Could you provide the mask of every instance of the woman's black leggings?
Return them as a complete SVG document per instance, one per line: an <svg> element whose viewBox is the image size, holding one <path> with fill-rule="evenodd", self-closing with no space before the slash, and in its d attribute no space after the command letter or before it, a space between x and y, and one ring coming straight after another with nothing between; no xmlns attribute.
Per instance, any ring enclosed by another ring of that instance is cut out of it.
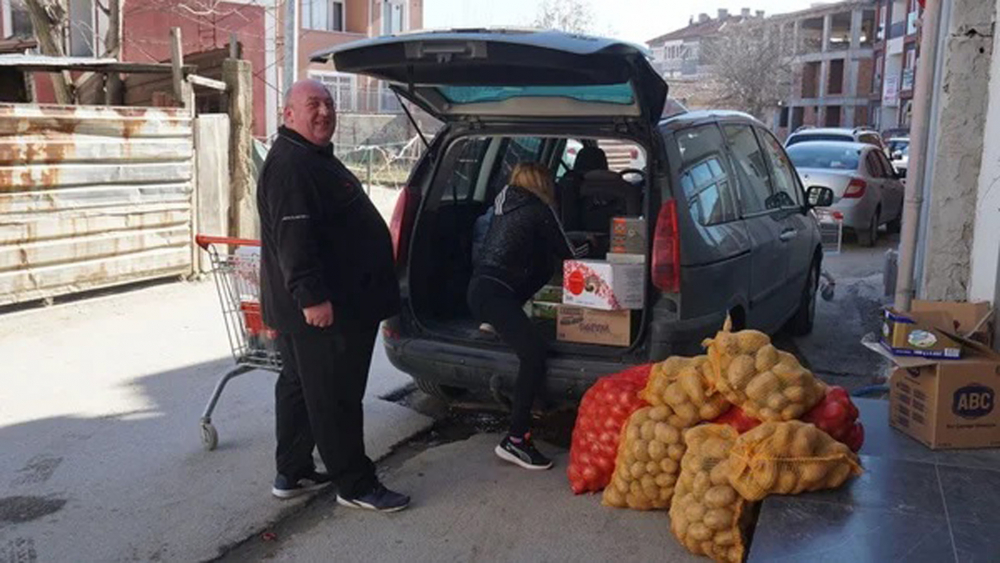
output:
<svg viewBox="0 0 1000 563"><path fill-rule="evenodd" d="M476 276L469 284L468 300L471 311L477 320L491 324L506 344L513 348L519 359L519 369L512 408L510 435L522 436L530 430L530 411L545 376L546 370L547 342L537 331L523 309L524 304L509 287L492 278Z"/></svg>

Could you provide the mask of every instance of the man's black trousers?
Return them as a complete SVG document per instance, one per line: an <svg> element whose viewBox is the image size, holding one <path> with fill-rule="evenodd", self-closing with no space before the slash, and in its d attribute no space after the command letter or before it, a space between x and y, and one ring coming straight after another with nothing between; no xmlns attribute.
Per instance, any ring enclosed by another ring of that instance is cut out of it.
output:
<svg viewBox="0 0 1000 563"><path fill-rule="evenodd" d="M316 447L341 496L352 498L369 493L376 484L374 464L366 455L363 437L363 416L362 405L378 326L350 326L337 320L332 328L312 329L300 334L281 334L278 342L284 365L276 384L276 421L277 439L276 462L278 472L294 481L314 471L312 452Z"/></svg>

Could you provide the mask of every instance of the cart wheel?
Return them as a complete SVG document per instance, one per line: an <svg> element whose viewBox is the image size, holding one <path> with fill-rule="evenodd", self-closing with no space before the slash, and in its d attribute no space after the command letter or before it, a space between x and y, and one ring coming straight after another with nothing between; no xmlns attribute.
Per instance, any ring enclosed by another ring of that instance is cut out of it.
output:
<svg viewBox="0 0 1000 563"><path fill-rule="evenodd" d="M214 426L210 423L201 423L201 437L203 445L207 451L213 451L218 446L218 434Z"/></svg>

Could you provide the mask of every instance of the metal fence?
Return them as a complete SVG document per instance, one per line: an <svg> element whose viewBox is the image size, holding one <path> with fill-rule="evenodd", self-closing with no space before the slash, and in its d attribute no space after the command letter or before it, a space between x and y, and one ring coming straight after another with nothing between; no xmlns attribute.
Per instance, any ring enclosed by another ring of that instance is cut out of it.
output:
<svg viewBox="0 0 1000 563"><path fill-rule="evenodd" d="M343 146L336 147L336 156L367 186L399 187L404 185L409 176L410 171L423 153L424 145L419 136L415 136L406 141L375 145Z"/></svg>
<svg viewBox="0 0 1000 563"><path fill-rule="evenodd" d="M117 107L0 104L0 305L42 299L95 288L190 272L192 261L192 215L193 145L191 115L182 110Z"/></svg>

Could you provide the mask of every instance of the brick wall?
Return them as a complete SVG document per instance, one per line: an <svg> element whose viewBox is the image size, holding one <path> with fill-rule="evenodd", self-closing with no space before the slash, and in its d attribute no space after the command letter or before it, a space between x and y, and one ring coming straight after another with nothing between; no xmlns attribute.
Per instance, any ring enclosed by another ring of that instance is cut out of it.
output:
<svg viewBox="0 0 1000 563"><path fill-rule="evenodd" d="M875 62L871 59L858 60L858 79L856 96L861 97L865 97L870 95L871 93Z"/></svg>

